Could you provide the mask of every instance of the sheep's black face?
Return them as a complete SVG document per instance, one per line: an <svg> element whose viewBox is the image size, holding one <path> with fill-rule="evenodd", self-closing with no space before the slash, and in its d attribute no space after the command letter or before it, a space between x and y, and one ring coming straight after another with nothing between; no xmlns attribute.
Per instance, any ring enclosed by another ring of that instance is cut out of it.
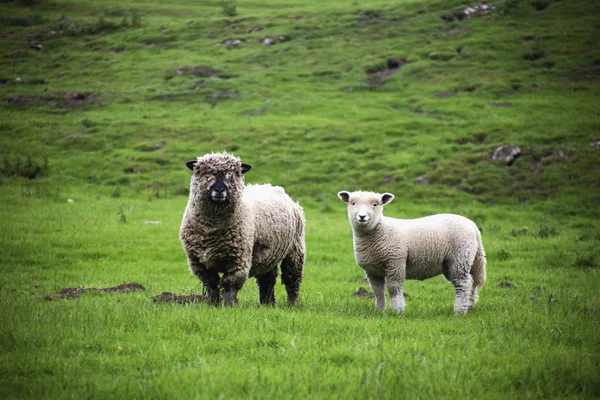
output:
<svg viewBox="0 0 600 400"><path fill-rule="evenodd" d="M191 182L191 195L198 201L205 204L209 203L217 207L226 207L231 203L236 203L243 190L244 182L242 175L251 168L249 165L241 163L238 158L225 154L210 154L196 160L188 161L186 164L188 168L194 172Z"/></svg>
<svg viewBox="0 0 600 400"><path fill-rule="evenodd" d="M218 203L222 203L227 200L228 190L227 185L221 180L215 180L215 183L210 187L211 201Z"/></svg>

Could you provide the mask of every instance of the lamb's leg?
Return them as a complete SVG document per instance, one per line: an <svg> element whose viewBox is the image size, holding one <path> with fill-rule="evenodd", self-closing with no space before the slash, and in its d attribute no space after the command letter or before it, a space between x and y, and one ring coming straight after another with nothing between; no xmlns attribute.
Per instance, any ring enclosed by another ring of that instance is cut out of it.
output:
<svg viewBox="0 0 600 400"><path fill-rule="evenodd" d="M237 304L238 302L237 294L241 289L248 278L248 273L250 269L249 267L230 271L224 273L221 282L221 286L223 289L223 305L229 306Z"/></svg>
<svg viewBox="0 0 600 400"><path fill-rule="evenodd" d="M367 274L367 277L371 288L375 296L375 305L376 309L383 310L386 308L385 289L385 278L383 278Z"/></svg>
<svg viewBox="0 0 600 400"><path fill-rule="evenodd" d="M471 276L467 273L465 276L455 277L451 282L455 289L456 296L454 306L454 314L464 314L469 310L471 302L472 288L473 285Z"/></svg>
<svg viewBox="0 0 600 400"><path fill-rule="evenodd" d="M473 284L472 286L471 293L469 299L469 309L474 307L478 300L479 296L478 291L478 287Z"/></svg>
<svg viewBox="0 0 600 400"><path fill-rule="evenodd" d="M289 305L297 305L298 301L300 286L303 278L304 252L300 254L298 253L290 255L283 259L281 263L281 278L286 290L288 298L286 303Z"/></svg>
<svg viewBox="0 0 600 400"><path fill-rule="evenodd" d="M403 292L404 276L399 271L404 271L404 268L400 268L397 272L396 270L386 276L386 284L387 288L390 298L390 304L392 309L397 312L403 312L405 307L405 302Z"/></svg>
<svg viewBox="0 0 600 400"><path fill-rule="evenodd" d="M262 275L256 278L257 284L259 288L259 300L260 304L275 304L275 297L274 290L278 273L276 264L273 270Z"/></svg>
<svg viewBox="0 0 600 400"><path fill-rule="evenodd" d="M204 264L200 263L199 259L192 254L187 254L189 267L192 273L197 276L207 289L209 302L213 304L220 304L220 290L219 288L220 278L217 272L206 268Z"/></svg>

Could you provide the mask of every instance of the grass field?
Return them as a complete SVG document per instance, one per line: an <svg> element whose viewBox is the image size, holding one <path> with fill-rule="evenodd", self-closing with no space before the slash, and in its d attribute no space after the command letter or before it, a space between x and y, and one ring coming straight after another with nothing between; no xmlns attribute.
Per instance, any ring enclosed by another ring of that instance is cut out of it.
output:
<svg viewBox="0 0 600 400"><path fill-rule="evenodd" d="M456 12L479 3L426 0L395 2L225 1L0 1L0 250L0 397L5 398L475 398L600 398L600 175L599 171L600 5L591 0L510 0L489 2L497 8L489 15L449 21ZM258 307L256 283L250 279L240 293L240 304L234 308L154 303L152 297L164 292L186 295L202 293L201 283L189 271L177 234L187 200L189 176L185 161L210 151L231 151L253 166L246 182L279 184L304 207L307 217L307 257L299 307L286 307L284 288L278 284L276 307ZM403 315L374 310L373 300L352 295L367 284L353 257L352 236L344 205L335 197L339 190L387 191L397 195L385 214L404 219L442 212L461 213L479 225L488 257L488 279L476 308L465 316L453 316L453 288L442 278L406 282L407 306ZM106 288L132 282L140 283L147 290L127 293L90 292L72 300L56 294L66 287ZM496 147L508 144L518 145L523 153L512 166L490 159Z"/></svg>

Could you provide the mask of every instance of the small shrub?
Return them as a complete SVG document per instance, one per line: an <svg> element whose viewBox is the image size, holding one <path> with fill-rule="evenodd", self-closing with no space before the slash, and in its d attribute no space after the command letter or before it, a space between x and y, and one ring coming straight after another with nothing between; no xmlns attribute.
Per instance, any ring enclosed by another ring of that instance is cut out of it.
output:
<svg viewBox="0 0 600 400"><path fill-rule="evenodd" d="M228 16L236 16L237 14L237 7L234 1L230 0L221 0L221 5L222 13Z"/></svg>
<svg viewBox="0 0 600 400"><path fill-rule="evenodd" d="M38 159L33 157L30 153L25 158L24 164L19 153L13 157L8 153L4 152L2 165L0 173L4 176L16 176L30 179L34 179L40 176L43 172L48 170L48 161L47 157L44 158L43 163L40 163Z"/></svg>
<svg viewBox="0 0 600 400"><path fill-rule="evenodd" d="M119 210L117 213L117 214L119 217L120 222L125 223L126 223L126 215L125 215L123 210L124 206L125 205L121 204L119 206Z"/></svg>
<svg viewBox="0 0 600 400"><path fill-rule="evenodd" d="M552 1L550 0L532 0L531 3L531 4L537 11L541 11L545 9L550 5Z"/></svg>
<svg viewBox="0 0 600 400"><path fill-rule="evenodd" d="M506 0L502 6L501 5L500 10L504 13L509 13L517 11L521 8L522 0Z"/></svg>
<svg viewBox="0 0 600 400"><path fill-rule="evenodd" d="M549 238L551 236L556 236L560 233L554 228L549 227L547 219L544 219L540 225L539 231L537 235L536 236L540 238L545 239Z"/></svg>
<svg viewBox="0 0 600 400"><path fill-rule="evenodd" d="M33 14L26 16L14 16L0 15L0 26L6 26L4 27L12 26L25 27L29 27L42 24L46 21L41 15L37 14Z"/></svg>
<svg viewBox="0 0 600 400"><path fill-rule="evenodd" d="M586 268L596 268L598 267L598 263L596 259L593 254L589 254L591 255L584 256L580 256L576 259L575 263L575 267Z"/></svg>
<svg viewBox="0 0 600 400"><path fill-rule="evenodd" d="M514 229L514 227L511 231L511 235L514 237L526 236L528 233L528 228L526 227L522 227L518 229Z"/></svg>
<svg viewBox="0 0 600 400"><path fill-rule="evenodd" d="M504 261L508 260L513 257L512 256L510 253L503 249L501 249L497 256L499 260Z"/></svg>

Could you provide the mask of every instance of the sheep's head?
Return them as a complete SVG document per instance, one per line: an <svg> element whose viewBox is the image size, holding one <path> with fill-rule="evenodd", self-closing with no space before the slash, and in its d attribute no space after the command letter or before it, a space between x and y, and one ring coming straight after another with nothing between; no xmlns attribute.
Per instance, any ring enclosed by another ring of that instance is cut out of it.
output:
<svg viewBox="0 0 600 400"><path fill-rule="evenodd" d="M237 201L241 196L244 186L244 180L242 175L250 169L250 165L242 163L238 157L225 153L208 154L195 160L187 161L186 166L194 172L191 181L190 192L192 197L201 202L209 202L214 205L228 205Z"/></svg>
<svg viewBox="0 0 600 400"><path fill-rule="evenodd" d="M379 222L383 214L383 206L393 201L394 195L387 193L381 194L370 192L365 192L359 191L355 192L339 191L338 196L348 207L348 217L353 229L360 231L368 231L374 228Z"/></svg>

